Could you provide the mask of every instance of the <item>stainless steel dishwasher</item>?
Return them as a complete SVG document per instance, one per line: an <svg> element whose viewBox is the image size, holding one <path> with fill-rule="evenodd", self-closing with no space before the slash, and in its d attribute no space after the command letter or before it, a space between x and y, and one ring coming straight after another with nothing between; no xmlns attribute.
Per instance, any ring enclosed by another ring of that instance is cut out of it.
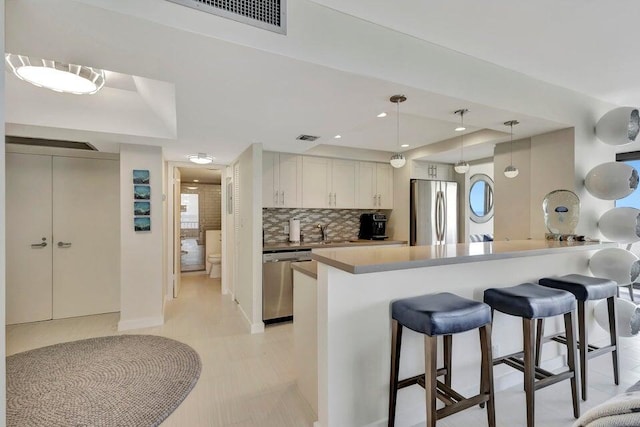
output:
<svg viewBox="0 0 640 427"><path fill-rule="evenodd" d="M263 321L267 324L283 321L291 320L293 317L293 273L291 267L291 262L307 261L311 259L311 250L299 250L297 251L284 251L263 253Z"/></svg>

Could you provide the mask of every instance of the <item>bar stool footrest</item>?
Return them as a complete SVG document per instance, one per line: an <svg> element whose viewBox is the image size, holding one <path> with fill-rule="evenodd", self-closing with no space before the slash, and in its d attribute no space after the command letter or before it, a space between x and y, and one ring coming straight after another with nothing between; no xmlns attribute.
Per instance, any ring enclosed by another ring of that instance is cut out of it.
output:
<svg viewBox="0 0 640 427"><path fill-rule="evenodd" d="M534 389L537 390L541 389L566 379L574 377L574 373L570 371L566 371L556 374L541 368L534 366L534 374L536 381L534 385ZM523 354L523 351L512 355L504 356L493 360L493 365L505 364L524 373L525 371L524 360L518 356Z"/></svg>
<svg viewBox="0 0 640 427"><path fill-rule="evenodd" d="M588 344L587 351L587 356L589 359L594 358L599 356L616 350L618 345L611 345L600 347L594 345ZM567 346L567 340L565 335L561 333L557 334L546 337L543 338L543 342L553 341ZM579 350L581 345L578 340L577 345Z"/></svg>
<svg viewBox="0 0 640 427"><path fill-rule="evenodd" d="M425 378L425 374L421 374L398 381L398 389L405 388L417 384L424 388ZM439 368L436 372L437 377L447 375L447 369L443 367L444 368Z"/></svg>

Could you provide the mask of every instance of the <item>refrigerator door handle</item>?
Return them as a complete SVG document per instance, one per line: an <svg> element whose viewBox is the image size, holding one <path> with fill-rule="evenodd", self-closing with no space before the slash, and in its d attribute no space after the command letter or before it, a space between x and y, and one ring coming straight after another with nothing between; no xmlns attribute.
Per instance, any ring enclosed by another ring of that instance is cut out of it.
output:
<svg viewBox="0 0 640 427"><path fill-rule="evenodd" d="M441 230L441 239L443 244L446 244L446 240L447 220L447 205L446 196L444 192L442 193L441 202L442 213Z"/></svg>
<svg viewBox="0 0 640 427"><path fill-rule="evenodd" d="M441 191L436 192L436 204L435 208L436 212L435 211L436 217L436 227L435 227L437 243L440 243L442 239L442 220L443 222L442 213L442 204L443 200Z"/></svg>

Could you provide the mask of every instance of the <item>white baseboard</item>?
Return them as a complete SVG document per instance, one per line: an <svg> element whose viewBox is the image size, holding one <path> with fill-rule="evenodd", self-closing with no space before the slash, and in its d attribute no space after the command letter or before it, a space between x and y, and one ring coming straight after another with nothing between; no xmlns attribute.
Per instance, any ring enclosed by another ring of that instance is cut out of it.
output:
<svg viewBox="0 0 640 427"><path fill-rule="evenodd" d="M164 324L164 316L157 316L151 317L142 318L127 320L120 320L118 323L118 331L124 331L136 329L140 329L153 327L160 326Z"/></svg>
<svg viewBox="0 0 640 427"><path fill-rule="evenodd" d="M313 423L313 427L322 427L322 425L318 422L320 421L316 421Z"/></svg>
<svg viewBox="0 0 640 427"><path fill-rule="evenodd" d="M240 304L237 305L239 309L242 314L245 321L249 327L251 334L254 334L263 333L265 327L263 322L259 322L253 323L249 318L244 310Z"/></svg>

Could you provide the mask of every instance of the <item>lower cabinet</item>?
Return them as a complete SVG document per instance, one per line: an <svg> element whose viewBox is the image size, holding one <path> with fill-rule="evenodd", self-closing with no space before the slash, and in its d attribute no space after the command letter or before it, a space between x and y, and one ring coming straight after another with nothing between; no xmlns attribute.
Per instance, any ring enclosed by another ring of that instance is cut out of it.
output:
<svg viewBox="0 0 640 427"><path fill-rule="evenodd" d="M120 299L120 243L119 162L114 160L11 153L6 154L6 220L7 227L6 324L12 324L119 311Z"/></svg>

